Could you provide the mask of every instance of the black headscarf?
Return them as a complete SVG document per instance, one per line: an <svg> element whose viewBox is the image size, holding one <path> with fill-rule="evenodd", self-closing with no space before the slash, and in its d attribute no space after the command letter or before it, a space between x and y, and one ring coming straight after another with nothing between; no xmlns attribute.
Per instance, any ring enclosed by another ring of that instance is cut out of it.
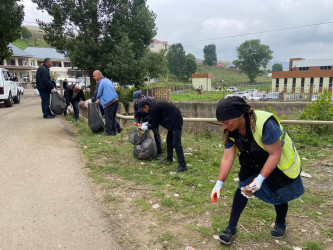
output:
<svg viewBox="0 0 333 250"><path fill-rule="evenodd" d="M216 117L218 121L224 121L240 117L242 114L247 113L250 109L250 105L247 104L243 98L237 96L233 96L226 99L224 99L220 100L217 106L216 111Z"/></svg>

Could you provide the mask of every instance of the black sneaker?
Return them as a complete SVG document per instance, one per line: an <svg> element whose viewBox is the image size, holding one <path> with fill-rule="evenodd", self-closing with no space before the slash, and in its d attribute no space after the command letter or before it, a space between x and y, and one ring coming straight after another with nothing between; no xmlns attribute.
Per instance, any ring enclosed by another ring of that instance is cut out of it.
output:
<svg viewBox="0 0 333 250"><path fill-rule="evenodd" d="M271 234L270 232L271 237L276 238L281 238L285 235L287 228L285 224L280 225L276 225L275 223L273 230L272 228Z"/></svg>
<svg viewBox="0 0 333 250"><path fill-rule="evenodd" d="M187 167L185 166L177 166L179 167L175 169L174 172L182 172L187 171Z"/></svg>
<svg viewBox="0 0 333 250"><path fill-rule="evenodd" d="M157 159L158 161L162 161L163 159L163 154L159 154L158 156L157 154Z"/></svg>
<svg viewBox="0 0 333 250"><path fill-rule="evenodd" d="M224 244L229 245L231 244L232 240L232 239L236 233L236 230L234 230L234 233L228 226L222 233L219 237L219 241Z"/></svg>
<svg viewBox="0 0 333 250"><path fill-rule="evenodd" d="M174 161L167 158L164 159L161 159L160 162L162 164L171 165L173 162Z"/></svg>
<svg viewBox="0 0 333 250"><path fill-rule="evenodd" d="M123 128L119 127L121 128L117 128L117 132L120 133L122 132Z"/></svg>

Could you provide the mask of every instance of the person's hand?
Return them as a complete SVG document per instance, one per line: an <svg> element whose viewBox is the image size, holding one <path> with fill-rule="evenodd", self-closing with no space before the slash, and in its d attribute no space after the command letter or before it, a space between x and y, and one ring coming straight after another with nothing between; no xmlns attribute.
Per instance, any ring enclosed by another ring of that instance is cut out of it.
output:
<svg viewBox="0 0 333 250"><path fill-rule="evenodd" d="M68 105L67 110L68 113L71 112L71 106L69 106Z"/></svg>
<svg viewBox="0 0 333 250"><path fill-rule="evenodd" d="M212 203L216 203L220 198L220 195L222 188L224 182L220 180L217 180L215 185L212 191L211 195L211 199Z"/></svg>
<svg viewBox="0 0 333 250"><path fill-rule="evenodd" d="M136 127L140 127L142 125L140 123L136 122L135 125Z"/></svg>
<svg viewBox="0 0 333 250"><path fill-rule="evenodd" d="M145 122L140 125L147 126L148 126L148 122Z"/></svg>
<svg viewBox="0 0 333 250"><path fill-rule="evenodd" d="M148 126L147 125L143 125L142 124L141 129L145 131L148 130Z"/></svg>
<svg viewBox="0 0 333 250"><path fill-rule="evenodd" d="M257 191L260 190L261 187L263 182L265 179L265 177L260 174L247 186L246 185L246 189L249 191L253 191L251 192L253 193Z"/></svg>
<svg viewBox="0 0 333 250"><path fill-rule="evenodd" d="M92 103L92 100L90 99L89 98L88 103Z"/></svg>

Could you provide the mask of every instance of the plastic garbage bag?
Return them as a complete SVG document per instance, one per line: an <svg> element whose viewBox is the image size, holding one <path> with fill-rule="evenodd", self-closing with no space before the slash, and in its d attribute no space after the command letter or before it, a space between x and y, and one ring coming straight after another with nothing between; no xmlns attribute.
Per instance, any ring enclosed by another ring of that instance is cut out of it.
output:
<svg viewBox="0 0 333 250"><path fill-rule="evenodd" d="M134 157L138 159L145 160L151 160L157 157L157 151L155 142L150 130L148 130L144 131L139 128L133 128L130 133L129 137L129 141L134 145L133 154Z"/></svg>
<svg viewBox="0 0 333 250"><path fill-rule="evenodd" d="M61 96L58 92L52 92L51 97L52 97L51 102L51 106L50 108L53 113L57 115L62 115L65 111L67 107L66 100L65 98Z"/></svg>
<svg viewBox="0 0 333 250"><path fill-rule="evenodd" d="M92 132L96 133L100 132L104 130L104 123L100 109L100 104L98 103L89 103L88 106L88 124Z"/></svg>

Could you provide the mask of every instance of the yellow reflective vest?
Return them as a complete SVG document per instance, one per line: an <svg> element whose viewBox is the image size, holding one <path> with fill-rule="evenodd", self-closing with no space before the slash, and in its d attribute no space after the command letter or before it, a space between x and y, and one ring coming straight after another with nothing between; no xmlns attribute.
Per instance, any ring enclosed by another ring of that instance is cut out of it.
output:
<svg viewBox="0 0 333 250"><path fill-rule="evenodd" d="M255 132L251 129L254 138L256 142L263 150L267 151L262 141L263 127L265 123L270 117L274 117L278 123L282 132L282 134L280 137L282 149L281 157L279 162L277 166L284 174L293 179L297 178L300 172L301 167L301 163L299 155L291 139L284 129L280 123L280 119L275 115L271 113L263 111L255 110L255 113L257 117Z"/></svg>

